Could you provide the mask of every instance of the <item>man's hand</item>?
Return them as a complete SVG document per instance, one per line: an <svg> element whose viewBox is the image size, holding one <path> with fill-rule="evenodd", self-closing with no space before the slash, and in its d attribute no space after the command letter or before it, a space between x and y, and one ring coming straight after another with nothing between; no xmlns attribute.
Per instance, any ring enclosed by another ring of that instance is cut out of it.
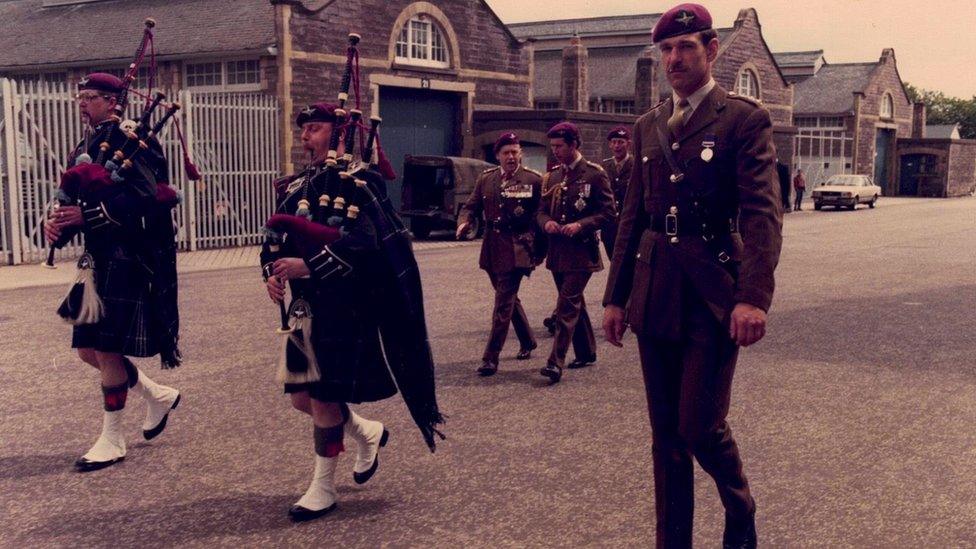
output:
<svg viewBox="0 0 976 549"><path fill-rule="evenodd" d="M62 228L53 219L53 217L49 217L43 226L44 234L47 243L51 244L57 241L62 232Z"/></svg>
<svg viewBox="0 0 976 549"><path fill-rule="evenodd" d="M52 216L58 225L62 227L80 226L83 225L83 218L80 206L65 205L67 206L61 206L52 212Z"/></svg>
<svg viewBox="0 0 976 549"><path fill-rule="evenodd" d="M761 340L765 336L766 316L765 311L748 303L738 303L734 308L731 315L730 326L730 335L737 345L744 346L748 346Z"/></svg>
<svg viewBox="0 0 976 549"><path fill-rule="evenodd" d="M310 274L308 267L303 259L299 258L282 258L274 261L273 273L275 277L283 282L288 280L301 278Z"/></svg>
<svg viewBox="0 0 976 549"><path fill-rule="evenodd" d="M627 325L624 318L625 314L623 308L615 305L608 305L604 311L603 327L605 335L605 339L611 344L618 347L622 347L621 340L624 334Z"/></svg>
<svg viewBox="0 0 976 549"><path fill-rule="evenodd" d="M581 223L575 222L574 223L570 223L561 227L561 233L565 236L572 237L579 233L582 229Z"/></svg>
<svg viewBox="0 0 976 549"><path fill-rule="evenodd" d="M277 278L275 275L268 278L266 285L269 296L273 302L278 303L283 302L285 293L285 283Z"/></svg>
<svg viewBox="0 0 976 549"><path fill-rule="evenodd" d="M455 236L456 240L461 240L463 236L467 233L470 227L470 222L463 222L457 227Z"/></svg>
<svg viewBox="0 0 976 549"><path fill-rule="evenodd" d="M543 228L546 233L551 234L557 234L561 232L560 225L556 222L551 220L546 222Z"/></svg>

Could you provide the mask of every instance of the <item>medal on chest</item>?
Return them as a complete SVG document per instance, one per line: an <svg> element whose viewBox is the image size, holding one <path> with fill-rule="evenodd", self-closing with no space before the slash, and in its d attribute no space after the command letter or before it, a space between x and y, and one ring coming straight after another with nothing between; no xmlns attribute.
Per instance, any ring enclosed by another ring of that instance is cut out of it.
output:
<svg viewBox="0 0 976 549"><path fill-rule="evenodd" d="M705 139L701 142L702 149L700 156L701 160L707 163L711 161L714 156L714 152L713 148L715 148L717 136L710 134L705 136Z"/></svg>
<svg viewBox="0 0 976 549"><path fill-rule="evenodd" d="M522 216L525 212L524 208L520 204L515 208L513 213L517 216Z"/></svg>

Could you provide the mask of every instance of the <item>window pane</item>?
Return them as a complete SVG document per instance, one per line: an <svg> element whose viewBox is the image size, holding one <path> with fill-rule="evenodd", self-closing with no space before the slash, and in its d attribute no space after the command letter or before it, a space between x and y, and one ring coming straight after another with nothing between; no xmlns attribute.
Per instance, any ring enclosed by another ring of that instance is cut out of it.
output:
<svg viewBox="0 0 976 549"><path fill-rule="evenodd" d="M432 59L441 62L447 62L447 53L443 37L440 30L435 26L431 26L432 44Z"/></svg>
<svg viewBox="0 0 976 549"><path fill-rule="evenodd" d="M396 57L408 57L408 43L409 23L402 28L396 43Z"/></svg>
<svg viewBox="0 0 976 549"><path fill-rule="evenodd" d="M242 84L253 84L260 83L259 60L241 60L239 61L232 61L227 63L227 85Z"/></svg>
<svg viewBox="0 0 976 549"><path fill-rule="evenodd" d="M186 67L187 87L212 86L218 86L222 85L221 63L197 63L195 64L188 64Z"/></svg>

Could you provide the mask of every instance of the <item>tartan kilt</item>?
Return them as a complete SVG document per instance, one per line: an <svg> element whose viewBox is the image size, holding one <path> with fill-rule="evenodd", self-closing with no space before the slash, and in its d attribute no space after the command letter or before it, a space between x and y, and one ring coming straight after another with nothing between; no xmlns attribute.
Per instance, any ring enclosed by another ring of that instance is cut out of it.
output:
<svg viewBox="0 0 976 549"><path fill-rule="evenodd" d="M72 348L92 348L98 351L116 353L137 357L149 357L158 354L158 321L152 318L153 310L150 294L151 275L142 262L123 253L118 247L112 255L94 255L94 270L96 287L104 306L103 318L97 323L73 327Z"/></svg>
<svg viewBox="0 0 976 549"><path fill-rule="evenodd" d="M308 391L311 397L322 402L360 403L378 401L396 395L397 389L389 371L380 341L377 309L369 306L373 301L366 296L369 291L357 278L336 283L326 290L317 288L308 280L290 280L293 294L308 301L312 310L312 342L321 375L320 381L303 384L285 384L285 393ZM289 362L298 361L304 365L304 356L290 354L286 356Z"/></svg>

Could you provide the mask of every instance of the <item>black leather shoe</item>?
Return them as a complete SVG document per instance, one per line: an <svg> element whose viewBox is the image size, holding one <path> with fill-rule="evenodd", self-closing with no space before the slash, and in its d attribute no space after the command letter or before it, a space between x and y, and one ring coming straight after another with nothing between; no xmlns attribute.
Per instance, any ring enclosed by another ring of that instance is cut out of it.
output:
<svg viewBox="0 0 976 549"><path fill-rule="evenodd" d="M116 459L105 461L96 462L94 461L90 461L84 458L79 458L75 463L76 470L79 472L89 472L102 469L123 461L126 458L123 456Z"/></svg>
<svg viewBox="0 0 976 549"><path fill-rule="evenodd" d="M333 503L332 505L323 509L314 511L298 505L294 505L289 509L288 514L289 518L294 522L303 522L315 519L324 516L337 508L337 504Z"/></svg>
<svg viewBox="0 0 976 549"><path fill-rule="evenodd" d="M530 347L525 347L521 348L516 356L516 360L525 360L531 358L531 352L537 348L537 344L534 344Z"/></svg>
<svg viewBox="0 0 976 549"><path fill-rule="evenodd" d="M740 519L734 519L726 513L725 526L723 537L723 549L756 549L757 545L757 536L755 522L755 514L754 512L747 517Z"/></svg>
<svg viewBox="0 0 976 549"><path fill-rule="evenodd" d="M560 381L562 374L562 368L554 364L549 363L539 371L541 375L549 378L552 383L556 383Z"/></svg>
<svg viewBox="0 0 976 549"><path fill-rule="evenodd" d="M374 475L378 467L378 456L379 452L378 451L371 466L367 471L361 472L353 472L353 477L356 484L364 484ZM379 445L381 448L386 446L389 438L389 431L384 427Z"/></svg>
<svg viewBox="0 0 976 549"><path fill-rule="evenodd" d="M477 373L482 377L486 377L494 375L498 369L498 364L490 361L484 361L482 365L477 369Z"/></svg>
<svg viewBox="0 0 976 549"><path fill-rule="evenodd" d="M574 361L567 365L567 368L572 369L577 369L586 367L596 362L596 355L583 359L578 358L574 360Z"/></svg>
<svg viewBox="0 0 976 549"><path fill-rule="evenodd" d="M547 329L550 335L554 335L556 330L556 320L555 316L544 318L543 323L544 327Z"/></svg>

